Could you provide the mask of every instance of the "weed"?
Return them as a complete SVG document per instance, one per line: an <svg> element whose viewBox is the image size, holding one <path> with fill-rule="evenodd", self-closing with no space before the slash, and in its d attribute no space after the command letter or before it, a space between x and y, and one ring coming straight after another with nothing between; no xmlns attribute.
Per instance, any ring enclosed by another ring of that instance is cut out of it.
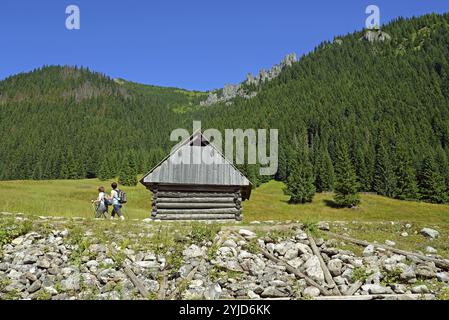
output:
<svg viewBox="0 0 449 320"><path fill-rule="evenodd" d="M365 268L361 267L358 267L353 269L352 276L353 281L359 281L363 283L365 283L365 282L370 275L372 275L373 272L367 272Z"/></svg>

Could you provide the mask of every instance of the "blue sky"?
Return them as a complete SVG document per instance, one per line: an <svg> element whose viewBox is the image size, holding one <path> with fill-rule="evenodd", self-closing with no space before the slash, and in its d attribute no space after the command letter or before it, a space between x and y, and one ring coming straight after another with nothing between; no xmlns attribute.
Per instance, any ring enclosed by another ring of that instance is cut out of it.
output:
<svg viewBox="0 0 449 320"><path fill-rule="evenodd" d="M37 1L2 0L0 4L0 79L44 65L62 64L85 66L108 75L142 83L202 90L217 88L227 83L237 83L243 80L247 72L253 73L277 63L288 53L295 52L299 55L309 52L322 41L363 28L366 20L365 8L371 3L380 7L381 24L400 16L408 17L433 12L449 12L449 0L375 0L371 1L355 0L332 1L316 0L312 1L284 0L269 1L259 0L140 0L115 1L97 0L41 0ZM81 13L81 29L69 31L65 26L66 15L65 10L70 3L79 6Z"/></svg>

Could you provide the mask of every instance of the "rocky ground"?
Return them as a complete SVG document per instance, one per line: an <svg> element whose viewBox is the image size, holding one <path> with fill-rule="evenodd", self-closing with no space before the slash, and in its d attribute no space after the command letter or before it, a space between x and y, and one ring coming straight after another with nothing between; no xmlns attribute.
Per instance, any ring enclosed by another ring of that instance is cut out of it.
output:
<svg viewBox="0 0 449 320"><path fill-rule="evenodd" d="M34 218L21 215L1 214L0 219L2 230L0 234L0 299L255 299L298 299L323 298L325 292L332 297L350 295L356 298L370 296L374 298L415 299L447 299L449 295L449 272L431 262L399 254L373 246L363 247L360 254L343 248L342 241L328 236L324 230L334 229L326 223L303 225L299 223L281 224L256 222L247 226L197 223L189 224L133 221L119 222L53 218ZM423 239L440 236L437 230L422 230ZM447 262L429 247L427 255ZM310 240L315 241L320 255L314 254ZM296 275L287 269L286 263L301 275ZM387 245L395 247L391 240ZM327 271L331 279L326 278ZM324 269L319 259L325 264Z"/></svg>

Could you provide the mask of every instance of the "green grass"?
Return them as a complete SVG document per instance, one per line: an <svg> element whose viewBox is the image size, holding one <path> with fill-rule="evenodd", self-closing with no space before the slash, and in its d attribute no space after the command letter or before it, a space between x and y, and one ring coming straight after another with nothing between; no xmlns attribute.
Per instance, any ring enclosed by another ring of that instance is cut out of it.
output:
<svg viewBox="0 0 449 320"><path fill-rule="evenodd" d="M329 207L328 202L332 200L332 194L317 194L312 203L301 205L294 205L288 204L288 196L284 195L282 189L283 183L272 181L261 186L252 192L251 199L242 203L245 222L256 220L262 221L271 220L299 220L309 222L325 220L326 221L363 221L374 222L387 221L424 223L429 226L434 225L449 224L449 205L438 205L425 203L401 201L375 195L361 194L362 203L358 209L340 209ZM24 181L0 181L0 190L2 197L0 204L0 211L13 212L20 212L29 214L74 217L93 217L93 211L90 200L97 197L97 188L102 185L110 192L110 181L100 181L96 179L78 180ZM129 218L146 218L150 216L151 202L151 193L139 183L136 187L125 187L121 188L127 193L129 201L124 211Z"/></svg>

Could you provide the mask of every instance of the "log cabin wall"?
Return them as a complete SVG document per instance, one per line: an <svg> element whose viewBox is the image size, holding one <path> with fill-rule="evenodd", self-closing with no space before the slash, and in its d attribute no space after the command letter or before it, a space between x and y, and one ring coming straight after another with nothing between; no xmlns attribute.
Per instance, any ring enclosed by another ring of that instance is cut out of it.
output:
<svg viewBox="0 0 449 320"><path fill-rule="evenodd" d="M152 203L152 216L154 219L167 220L223 220L227 219L238 220L242 220L241 209L242 195L241 197L240 187L226 187L212 186L208 187L188 186L160 186L156 185L149 189L153 192Z"/></svg>

